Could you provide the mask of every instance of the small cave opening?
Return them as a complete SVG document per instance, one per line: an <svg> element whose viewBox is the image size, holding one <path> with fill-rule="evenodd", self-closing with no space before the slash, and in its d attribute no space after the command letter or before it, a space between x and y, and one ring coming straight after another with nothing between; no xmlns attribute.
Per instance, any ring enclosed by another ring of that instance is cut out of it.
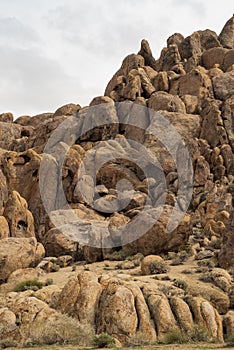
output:
<svg viewBox="0 0 234 350"><path fill-rule="evenodd" d="M28 227L28 225L25 221L21 220L19 221L18 221L17 225L17 229L20 230L22 230Z"/></svg>

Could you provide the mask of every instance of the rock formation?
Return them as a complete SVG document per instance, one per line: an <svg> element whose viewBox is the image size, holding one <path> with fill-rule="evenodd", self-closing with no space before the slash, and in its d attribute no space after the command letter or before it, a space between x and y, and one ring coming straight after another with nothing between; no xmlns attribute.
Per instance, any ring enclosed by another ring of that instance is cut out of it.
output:
<svg viewBox="0 0 234 350"><path fill-rule="evenodd" d="M11 338L22 344L32 345L42 342L74 341L74 335L86 328L93 334L108 333L123 345L136 344L141 340L145 344L161 340L172 331L185 333L191 340L195 327L202 327L209 333L209 340L223 341L234 332L234 283L233 279L234 257L234 71L234 16L226 24L219 36L211 30L198 31L185 38L179 33L172 35L156 61L145 38L138 53L127 56L107 86L104 95L94 98L88 107L70 104L58 108L55 112L32 116L22 116L15 120L11 113L0 113L0 340ZM18 283L45 277L49 273L58 276L60 267L68 269L71 274L58 278L58 285L46 286L38 290L16 291ZM129 275L122 275L109 266L115 258L122 261L116 269L129 270ZM180 267L187 262L190 270L183 274ZM66 321L70 332L63 332ZM76 266L84 270L75 273ZM180 144L174 140L179 134ZM92 272L92 265L97 269L96 273Z"/></svg>

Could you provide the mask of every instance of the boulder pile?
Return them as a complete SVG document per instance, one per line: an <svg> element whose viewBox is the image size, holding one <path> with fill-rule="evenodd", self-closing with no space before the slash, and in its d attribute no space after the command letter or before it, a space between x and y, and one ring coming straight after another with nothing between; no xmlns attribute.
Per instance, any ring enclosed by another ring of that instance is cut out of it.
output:
<svg viewBox="0 0 234 350"><path fill-rule="evenodd" d="M0 113L0 340L11 338L21 344L33 344L45 342L75 341L74 334L81 333L80 342L85 329L89 329L91 334L109 333L120 344L153 343L173 331L191 335L197 327L203 327L208 333L211 340L222 341L234 332L234 282L232 276L234 269L234 29L234 16L226 23L219 36L211 30L198 31L185 38L179 32L169 37L159 59L154 58L148 42L144 38L138 53L127 56L107 86L104 95L94 98L88 107L82 107L78 104L69 104L58 108L55 112L32 116L22 116L15 120L11 113ZM73 273L69 280L65 275L62 284L42 287L37 290L16 291L16 283L34 279L48 273L59 273L57 268L69 266ZM82 263L99 264L113 259L121 256L126 269L138 268L137 277L131 274L125 278L113 270L101 273L84 270L76 274L74 269ZM178 266L186 264L186 260L199 275L196 281L190 269L184 281L178 280ZM175 225L168 231L171 216ZM70 326L68 333L63 329L66 322ZM164 261L172 265L168 271ZM175 134L179 137L180 143L175 142ZM45 337L49 328L51 337ZM72 223L69 217L72 208ZM159 275L165 278L151 278Z"/></svg>

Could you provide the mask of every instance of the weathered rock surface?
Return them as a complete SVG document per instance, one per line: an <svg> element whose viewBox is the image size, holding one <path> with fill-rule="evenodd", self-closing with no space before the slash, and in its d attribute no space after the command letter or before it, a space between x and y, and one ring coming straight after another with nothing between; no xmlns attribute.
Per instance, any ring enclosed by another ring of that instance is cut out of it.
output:
<svg viewBox="0 0 234 350"><path fill-rule="evenodd" d="M107 332L123 345L153 343L174 330L190 334L196 324L209 332L211 340L221 342L234 332L234 290L232 272L234 265L234 208L234 131L234 17L232 16L219 35L209 29L195 32L185 38L177 32L170 37L158 60L154 58L149 43L144 39L137 54L128 55L107 86L104 96L95 97L87 108L71 102L59 108L53 113L46 113L34 116L22 116L15 120L10 112L0 113L0 339L12 338L20 344L32 344L40 340L57 342L71 340L84 328L97 333ZM37 291L13 292L17 283L36 279L43 280L43 288ZM58 269L71 264L70 271L61 278ZM176 226L172 231L167 227L173 213ZM47 286L46 274L55 279L55 284ZM109 259L100 273L98 262ZM188 262L190 269L182 272L181 265ZM114 265L114 260L128 257L126 261ZM191 187L192 197L188 204L188 192ZM194 172L186 173L191 164ZM176 141L175 135L181 139L180 146ZM120 273L122 269L128 270L128 274Z"/></svg>
<svg viewBox="0 0 234 350"><path fill-rule="evenodd" d="M5 281L10 275L14 271L21 268L36 267L43 258L44 256L44 248L41 244L37 242L35 238L15 238L6 238L1 240L0 249L0 267L1 265L0 274L0 280Z"/></svg>

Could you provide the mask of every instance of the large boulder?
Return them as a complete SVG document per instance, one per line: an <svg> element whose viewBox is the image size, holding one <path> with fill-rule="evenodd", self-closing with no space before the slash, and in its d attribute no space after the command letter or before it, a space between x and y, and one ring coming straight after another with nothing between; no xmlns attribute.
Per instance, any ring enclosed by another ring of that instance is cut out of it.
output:
<svg viewBox="0 0 234 350"><path fill-rule="evenodd" d="M5 204L8 198L8 191L6 178L3 173L2 169L0 169L0 215L4 214L3 213Z"/></svg>
<svg viewBox="0 0 234 350"><path fill-rule="evenodd" d="M234 71L230 71L216 76L212 79L212 81L214 89L215 97L220 100L225 100L229 97L234 94Z"/></svg>
<svg viewBox="0 0 234 350"><path fill-rule="evenodd" d="M23 268L36 267L40 262L43 258L45 253L44 248L35 238L6 238L1 240L0 249L0 267L1 265L0 274L0 281L5 281L10 275L13 271Z"/></svg>
<svg viewBox="0 0 234 350"><path fill-rule="evenodd" d="M14 140L22 138L21 137L22 127L19 125L7 122L2 121L1 123L0 121L0 148L2 148L8 150L13 150L13 148Z"/></svg>
<svg viewBox="0 0 234 350"><path fill-rule="evenodd" d="M132 253L141 253L145 255L165 253L166 252L176 250L174 251L178 251L181 246L186 244L189 236L192 231L191 222L190 216L187 214L181 221L177 228L171 232L167 232L167 227L168 221L172 212L172 207L166 205L160 217L157 220L157 214L159 209L146 211L144 215L140 219L135 222L133 221L131 225L127 225L126 229L122 238L122 245L124 245L128 242L127 247ZM148 224L152 223L152 227L145 233L145 221ZM142 232L142 236L136 239L136 232Z"/></svg>
<svg viewBox="0 0 234 350"><path fill-rule="evenodd" d="M154 92L156 93L152 94L148 101L148 107L156 111L165 110L169 112L175 112L186 113L185 107L183 101L177 96L171 95L165 92Z"/></svg>
<svg viewBox="0 0 234 350"><path fill-rule="evenodd" d="M99 299L102 291L102 287L98 280L98 276L88 271L84 271L68 282L64 287L59 297L56 307L62 312L74 317L78 319L82 323L89 324L93 327L95 326L95 322L97 309L99 304Z"/></svg>
<svg viewBox="0 0 234 350"><path fill-rule="evenodd" d="M234 48L234 14L227 22L221 32L219 36L219 39L221 43L225 48L232 49Z"/></svg>
<svg viewBox="0 0 234 350"><path fill-rule="evenodd" d="M232 210L225 232L223 239L223 243L219 256L219 265L223 268L233 268L234 266L234 210Z"/></svg>
<svg viewBox="0 0 234 350"><path fill-rule="evenodd" d="M99 303L99 310L97 316L97 333L108 333L116 337L122 343L128 343L129 339L135 335L136 333L138 322L138 316L135 307L135 298L132 292L128 288L123 285L119 285L118 280L113 279L108 282L106 287L103 291Z"/></svg>
<svg viewBox="0 0 234 350"><path fill-rule="evenodd" d="M8 201L5 206L4 215L9 225L10 231L10 236L13 237L22 238L31 237L35 237L34 224L34 220L32 214L28 209L28 205L25 199L20 196L18 192L14 191L9 195Z"/></svg>
<svg viewBox="0 0 234 350"><path fill-rule="evenodd" d="M84 342L85 340L89 343L88 335L91 336L91 329L87 329L85 333L78 321L70 318L49 307L46 303L32 296L28 295L25 293L16 295L12 294L7 300L7 305L8 309L4 312L8 328L13 330L10 334L12 339L21 345L46 344L54 344L72 342ZM7 339L7 336L3 334L3 336L0 336L2 340Z"/></svg>
<svg viewBox="0 0 234 350"><path fill-rule="evenodd" d="M8 223L5 217L1 216L0 217L0 240L4 238L6 238L10 237L10 232Z"/></svg>

